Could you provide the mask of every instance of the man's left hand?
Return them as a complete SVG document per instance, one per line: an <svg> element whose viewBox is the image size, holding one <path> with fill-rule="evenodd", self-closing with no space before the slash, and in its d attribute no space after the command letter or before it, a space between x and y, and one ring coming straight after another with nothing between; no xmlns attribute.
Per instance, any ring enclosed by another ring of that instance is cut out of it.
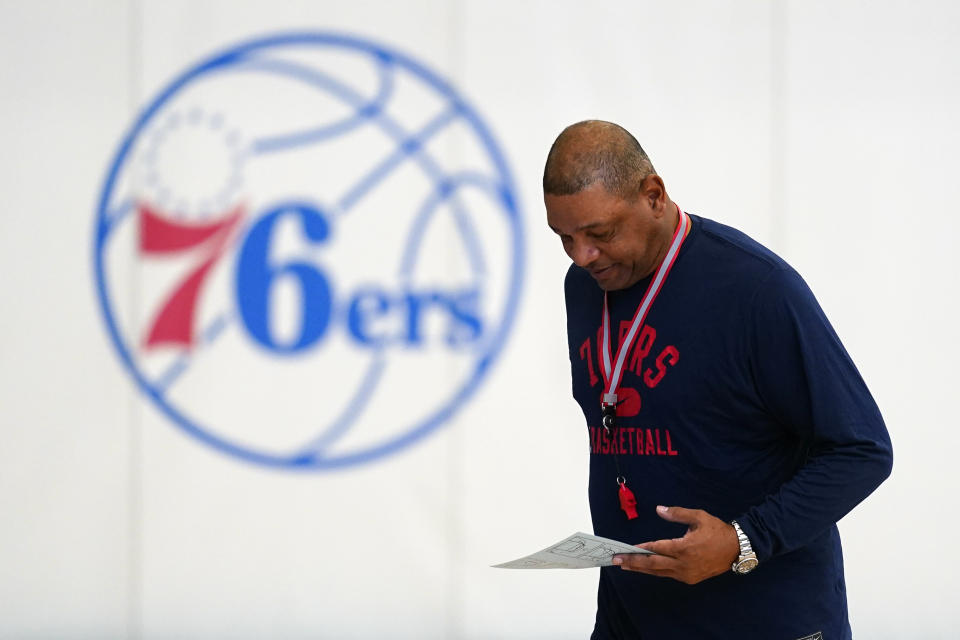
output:
<svg viewBox="0 0 960 640"><path fill-rule="evenodd" d="M682 538L654 541L636 545L640 548L652 551L660 555L630 554L614 556L613 563L623 569L676 579L687 584L694 584L730 570L733 563L739 556L739 542L733 526L702 510L657 506L657 513L662 519L689 525L687 532Z"/></svg>

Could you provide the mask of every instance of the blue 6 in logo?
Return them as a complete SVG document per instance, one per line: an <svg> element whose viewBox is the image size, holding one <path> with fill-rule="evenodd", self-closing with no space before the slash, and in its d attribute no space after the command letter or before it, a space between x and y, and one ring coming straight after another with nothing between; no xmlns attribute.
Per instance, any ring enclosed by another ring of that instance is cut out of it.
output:
<svg viewBox="0 0 960 640"><path fill-rule="evenodd" d="M298 33L253 40L213 56L181 74L147 104L123 139L106 175L96 214L93 261L97 295L111 341L142 393L175 425L218 450L251 462L292 469L331 469L372 461L410 445L450 420L479 387L505 343L517 309L524 259L523 234L515 189L501 150L478 115L448 83L409 56L363 39L333 33Z"/></svg>

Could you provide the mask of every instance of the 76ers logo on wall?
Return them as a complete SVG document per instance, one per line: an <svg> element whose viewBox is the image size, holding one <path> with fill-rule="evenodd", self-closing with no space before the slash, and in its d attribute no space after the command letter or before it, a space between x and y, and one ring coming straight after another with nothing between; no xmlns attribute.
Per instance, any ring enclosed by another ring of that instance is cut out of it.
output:
<svg viewBox="0 0 960 640"><path fill-rule="evenodd" d="M219 450L259 463L297 468L332 468L370 460L410 444L449 419L479 385L503 345L517 306L523 256L522 231L512 182L501 153L478 115L449 85L413 59L373 43L341 35L314 33L275 37L246 43L196 65L161 91L136 120L109 169L97 211L94 259L96 285L108 331L121 359L145 395L176 425Z"/></svg>

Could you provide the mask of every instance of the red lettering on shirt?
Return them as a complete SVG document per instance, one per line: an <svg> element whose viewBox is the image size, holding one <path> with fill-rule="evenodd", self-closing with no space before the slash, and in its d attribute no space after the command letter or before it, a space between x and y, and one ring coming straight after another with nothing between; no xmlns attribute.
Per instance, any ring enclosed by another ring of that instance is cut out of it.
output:
<svg viewBox="0 0 960 640"><path fill-rule="evenodd" d="M655 363L657 371L655 375L651 369L647 368L644 373L644 382L649 388L653 388L657 386L666 374L667 366L674 366L679 361L679 352L676 347L668 344L658 356Z"/></svg>
<svg viewBox="0 0 960 640"><path fill-rule="evenodd" d="M581 346L579 352L581 359L586 361L587 363L589 375L589 383L591 387L597 384L598 380L595 370L593 360L593 355L591 345L591 339L588 337Z"/></svg>
<svg viewBox="0 0 960 640"><path fill-rule="evenodd" d="M591 454L617 455L676 456L680 453L673 447L672 438L669 429L646 429L631 427L621 427L611 433L603 428L590 426L589 430L590 448ZM667 448L662 447L665 441Z"/></svg>
<svg viewBox="0 0 960 640"><path fill-rule="evenodd" d="M603 344L602 325L597 329L596 342L596 356L598 364L603 362L603 357L602 350ZM602 367L602 363L600 366Z"/></svg>
<svg viewBox="0 0 960 640"><path fill-rule="evenodd" d="M646 429L646 436L645 455L653 455L655 454L652 431L650 429Z"/></svg>
<svg viewBox="0 0 960 640"><path fill-rule="evenodd" d="M662 381L668 370L679 362L679 351L675 345L667 345L660 352L652 366L644 368L643 364L646 357L650 354L657 337L656 328L644 324L635 340L625 364L625 369L641 378L648 388L654 388ZM580 346L578 350L581 361L586 364L589 386L593 387L603 382L599 374L603 356L603 340L602 327L598 327L595 344L592 337L587 337ZM620 321L618 344L611 344L611 356L615 358L618 345L622 343L630 328L630 322ZM631 409L627 411L626 416L637 415ZM618 415L623 415L622 410L618 408ZM635 409L639 413L639 406Z"/></svg>

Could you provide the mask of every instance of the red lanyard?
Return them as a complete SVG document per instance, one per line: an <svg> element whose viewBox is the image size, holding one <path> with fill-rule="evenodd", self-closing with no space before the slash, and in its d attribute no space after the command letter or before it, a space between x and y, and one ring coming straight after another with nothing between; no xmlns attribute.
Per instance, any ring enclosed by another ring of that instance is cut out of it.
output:
<svg viewBox="0 0 960 640"><path fill-rule="evenodd" d="M691 224L689 217L678 208L680 219L667 253L649 284L641 302L636 311L629 331L618 348L615 362L611 372L610 335L608 297L605 292L602 322L602 350L601 369L604 385L604 391L601 402L602 424L608 432L617 428L616 419L617 392L623 377L623 369L626 358L644 323L650 307L662 288L668 274L676 260ZM617 471L618 494L621 506L630 520L637 517L635 496L627 486L625 477L620 474L617 454L614 454Z"/></svg>
<svg viewBox="0 0 960 640"><path fill-rule="evenodd" d="M602 325L603 332L601 370L603 378L605 391L602 400L602 405L617 405L617 393L623 374L623 368L627 355L635 340L653 302L660 291L685 239L690 223L689 217L678 208L680 220L667 253L649 284L642 300L636 311L629 331L618 349L614 368L611 375L609 312L608 308L608 297L605 292Z"/></svg>

